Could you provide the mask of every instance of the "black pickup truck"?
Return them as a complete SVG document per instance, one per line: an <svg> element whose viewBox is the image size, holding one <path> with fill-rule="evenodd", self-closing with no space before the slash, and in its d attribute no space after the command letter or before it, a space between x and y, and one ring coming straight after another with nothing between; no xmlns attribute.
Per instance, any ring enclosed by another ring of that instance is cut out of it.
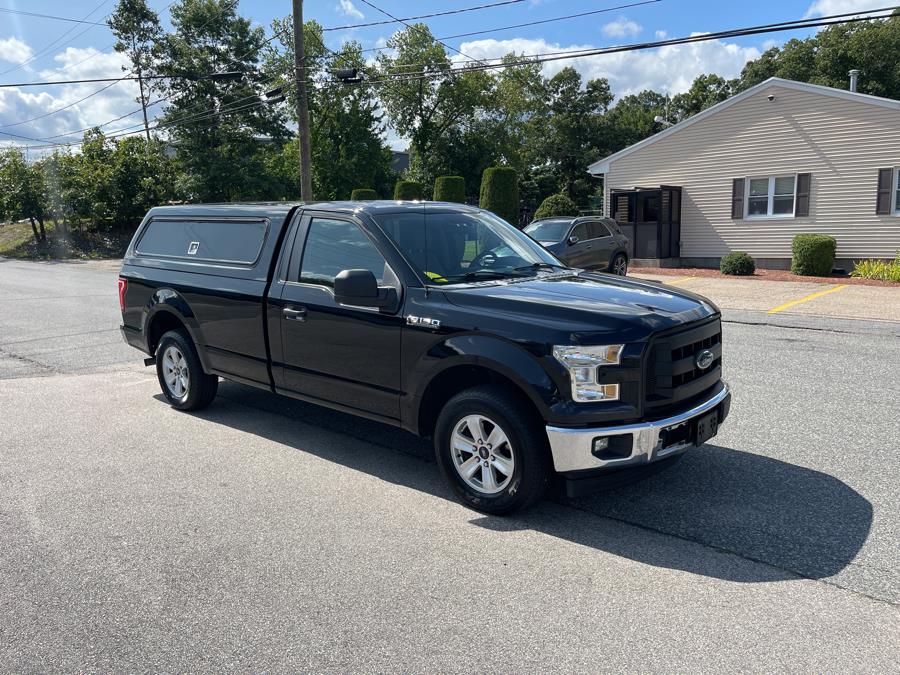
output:
<svg viewBox="0 0 900 675"><path fill-rule="evenodd" d="M190 205L154 208L145 216L128 249L118 283L125 341L149 355L145 363L156 367L162 391L174 409L197 410L213 401L220 377L398 426L433 440L438 465L461 501L488 513L505 513L535 503L552 486L574 495L660 468L714 435L729 412L730 390L721 377L721 329L718 309L702 297L660 285L567 267L533 240L490 212L457 203L357 202Z"/></svg>

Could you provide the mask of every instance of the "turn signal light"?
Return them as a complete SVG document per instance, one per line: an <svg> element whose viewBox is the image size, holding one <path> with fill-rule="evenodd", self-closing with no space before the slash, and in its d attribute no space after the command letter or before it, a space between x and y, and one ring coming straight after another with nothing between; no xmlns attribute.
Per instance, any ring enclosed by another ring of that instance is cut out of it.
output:
<svg viewBox="0 0 900 675"><path fill-rule="evenodd" d="M118 280L118 294L119 298L120 310L124 311L125 307L125 295L127 288L127 279L119 277Z"/></svg>

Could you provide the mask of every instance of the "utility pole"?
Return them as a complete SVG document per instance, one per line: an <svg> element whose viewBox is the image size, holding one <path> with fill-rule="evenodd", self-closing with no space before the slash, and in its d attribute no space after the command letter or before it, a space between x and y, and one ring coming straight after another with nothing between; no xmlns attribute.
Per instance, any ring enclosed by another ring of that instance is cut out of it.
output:
<svg viewBox="0 0 900 675"><path fill-rule="evenodd" d="M150 143L150 133L147 112L147 100L144 93L144 86L140 61L141 56L137 49L134 34L132 40L133 53L138 54L137 75L139 86L139 90L142 107L144 125L147 142Z"/></svg>
<svg viewBox="0 0 900 675"><path fill-rule="evenodd" d="M292 0L293 6L295 80L296 81L297 113L299 132L300 166L301 179L300 184L302 200L309 201L313 200L312 192L310 146L310 130L306 78L306 70L303 29L302 0Z"/></svg>

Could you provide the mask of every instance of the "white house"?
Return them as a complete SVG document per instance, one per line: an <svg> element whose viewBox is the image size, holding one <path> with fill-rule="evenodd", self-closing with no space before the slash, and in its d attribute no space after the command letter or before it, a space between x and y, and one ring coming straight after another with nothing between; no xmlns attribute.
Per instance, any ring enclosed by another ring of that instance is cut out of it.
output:
<svg viewBox="0 0 900 675"><path fill-rule="evenodd" d="M654 260L663 265L717 266L721 255L737 250L749 252L761 267L788 267L793 235L812 231L836 237L838 266L848 268L861 258L893 258L900 249L900 101L773 77L659 133L591 165L588 173L604 178L606 214L615 218L632 241L632 258Z"/></svg>

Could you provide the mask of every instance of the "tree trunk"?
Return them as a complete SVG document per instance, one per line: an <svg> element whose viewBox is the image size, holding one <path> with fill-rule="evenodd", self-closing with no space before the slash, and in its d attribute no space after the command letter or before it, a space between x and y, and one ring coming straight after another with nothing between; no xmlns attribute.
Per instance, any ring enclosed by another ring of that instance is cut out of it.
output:
<svg viewBox="0 0 900 675"><path fill-rule="evenodd" d="M41 243L40 235L38 231L34 217L29 217L30 222L33 232L34 237L37 244Z"/></svg>
<svg viewBox="0 0 900 675"><path fill-rule="evenodd" d="M42 216L38 216L38 221L40 229L41 241L46 243L47 237L45 227L44 220Z"/></svg>

